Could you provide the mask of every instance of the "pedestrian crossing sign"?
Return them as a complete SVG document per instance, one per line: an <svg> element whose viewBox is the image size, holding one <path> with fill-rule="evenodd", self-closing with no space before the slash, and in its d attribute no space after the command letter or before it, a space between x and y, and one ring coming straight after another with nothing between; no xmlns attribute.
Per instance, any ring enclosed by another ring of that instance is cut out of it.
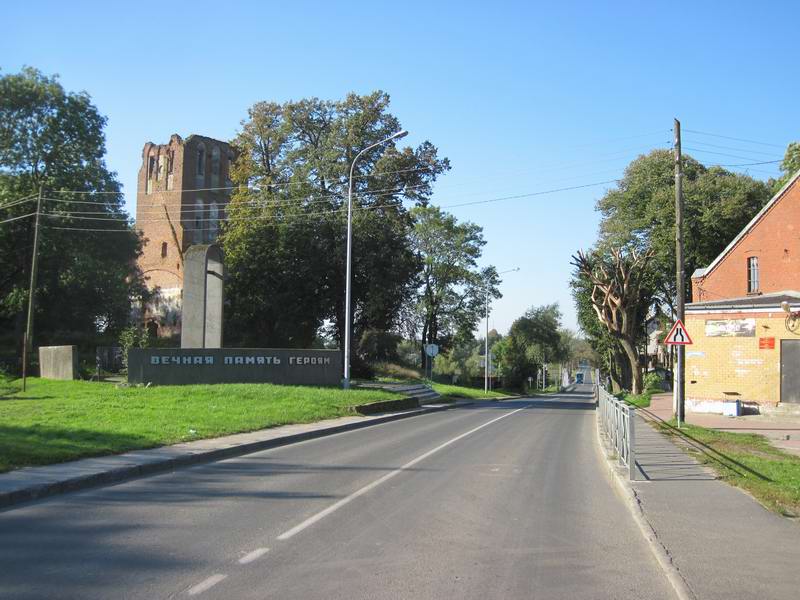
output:
<svg viewBox="0 0 800 600"><path fill-rule="evenodd" d="M664 341L665 344L670 345L691 345L693 343L684 325L680 319L678 319L673 326Z"/></svg>

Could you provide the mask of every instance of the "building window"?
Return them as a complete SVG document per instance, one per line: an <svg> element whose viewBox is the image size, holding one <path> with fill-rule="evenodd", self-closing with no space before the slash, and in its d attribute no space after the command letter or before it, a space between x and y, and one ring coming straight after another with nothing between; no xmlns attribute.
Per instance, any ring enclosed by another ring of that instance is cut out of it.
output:
<svg viewBox="0 0 800 600"><path fill-rule="evenodd" d="M167 182L166 186L167 190L172 190L173 186L174 157L174 150L170 150L167 155Z"/></svg>
<svg viewBox="0 0 800 600"><path fill-rule="evenodd" d="M216 239L219 231L219 209L218 204L215 202L209 206L208 237L208 241L213 243Z"/></svg>
<svg viewBox="0 0 800 600"><path fill-rule="evenodd" d="M220 151L218 147L214 145L211 152L212 153L211 160L211 187L219 187L220 163Z"/></svg>
<svg viewBox="0 0 800 600"><path fill-rule="evenodd" d="M206 161L205 153L205 149L203 145L199 145L197 152L197 172L196 170L198 176L203 176L205 173L205 159Z"/></svg>
<svg viewBox="0 0 800 600"><path fill-rule="evenodd" d="M155 173L156 167L156 159L153 155L148 156L146 179L146 194L150 194L152 191L152 179Z"/></svg>
<svg viewBox="0 0 800 600"><path fill-rule="evenodd" d="M194 208L193 226L194 232L193 238L196 243L202 243L204 240L203 233L204 235L204 205L202 200L198 199L195 203Z"/></svg>
<svg viewBox="0 0 800 600"><path fill-rule="evenodd" d="M753 257L747 258L748 272L748 288L747 286L748 293L758 293L760 289L758 257Z"/></svg>
<svg viewBox="0 0 800 600"><path fill-rule="evenodd" d="M218 147L214 146L212 149L212 175L219 175L220 169L220 151Z"/></svg>
<svg viewBox="0 0 800 600"><path fill-rule="evenodd" d="M161 247L161 257L166 259L168 250L168 246L167 242L162 242Z"/></svg>
<svg viewBox="0 0 800 600"><path fill-rule="evenodd" d="M156 173L156 180L162 180L164 177L166 165L165 162L165 155L159 153L158 158L158 167Z"/></svg>

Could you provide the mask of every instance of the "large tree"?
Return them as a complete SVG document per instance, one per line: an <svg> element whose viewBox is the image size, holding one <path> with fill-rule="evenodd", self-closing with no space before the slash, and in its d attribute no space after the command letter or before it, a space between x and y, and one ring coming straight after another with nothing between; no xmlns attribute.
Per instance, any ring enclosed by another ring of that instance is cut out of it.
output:
<svg viewBox="0 0 800 600"><path fill-rule="evenodd" d="M623 179L597 202L597 208L602 214L599 239L589 257L598 256L614 262L614 254L625 248L650 257L642 274L639 290L646 291L628 303L629 310L635 310L635 323L631 324L630 344L640 338L644 329L644 321L649 313L661 313L673 318L676 301L675 264L674 155L668 150L656 150L635 160L626 168ZM696 268L705 266L713 260L770 198L769 184L717 167L707 168L690 156L683 155L684 233L685 271L687 275L686 301L691 301L691 287L687 281ZM615 387L628 389L635 386L636 372L630 359L630 352L602 321L596 321L602 326L594 332L590 324L596 308L592 300L595 283L586 271L577 270L573 279L573 290L583 331L599 355L611 357L609 371Z"/></svg>
<svg viewBox="0 0 800 600"><path fill-rule="evenodd" d="M41 186L45 194L39 252L38 289L35 318L36 343L90 341L97 333L113 333L124 325L130 313L131 302L144 294L142 279L135 263L141 244L123 209L119 183L105 165L105 120L87 94L66 92L56 77L47 77L31 67L21 72L0 77L0 206L0 221L33 213L36 205L33 199ZM35 220L32 216L0 224L0 329L10 333L18 344L24 327ZM14 201L26 197L32 198L19 203Z"/></svg>
<svg viewBox="0 0 800 600"><path fill-rule="evenodd" d="M791 142L788 146L783 159L779 165L780 169L784 174L772 182L772 189L776 194L800 169L800 142Z"/></svg>
<svg viewBox="0 0 800 600"><path fill-rule="evenodd" d="M650 283L657 294L657 300L671 309L675 307L675 254L674 155L668 150L656 150L635 160L626 168L624 176L616 188L610 190L598 201L597 208L602 214L598 247L604 252L625 247L634 248L640 252L653 250L649 268ZM687 275L711 262L770 198L770 190L767 184L745 175L736 174L719 167L707 168L686 154L683 158L684 231L685 261ZM691 285L686 285L687 301L691 301Z"/></svg>
<svg viewBox="0 0 800 600"><path fill-rule="evenodd" d="M495 351L497 363L505 386L518 389L522 388L526 379L531 376L536 379L540 368L543 364L563 361L568 358L569 350L563 343L560 327L561 314L557 303L543 306L530 308L524 315L513 322L508 334L503 339Z"/></svg>
<svg viewBox="0 0 800 600"><path fill-rule="evenodd" d="M447 349L454 341L471 339L485 308L487 299L502 297L497 287L500 280L494 267L479 268L477 264L485 244L481 227L471 222L459 223L455 217L434 206L423 206L413 209L414 226L412 235L413 247L422 260L421 286L418 293L418 311L421 316L421 344L436 343Z"/></svg>
<svg viewBox="0 0 800 600"><path fill-rule="evenodd" d="M228 288L231 342L308 346L326 321L330 323L332 337L342 343L344 322L346 206L349 168L356 155L364 148L382 140L401 129L398 119L389 112L389 96L381 91L363 96L351 94L341 101L325 101L314 98L281 104L262 102L253 105L234 144L240 151L232 175L240 190L234 193L222 239L231 276ZM396 326L401 308L416 287L419 262L409 243L412 220L402 201L427 204L435 178L450 167L446 159L440 159L433 145L426 141L416 148L398 148L392 143L376 147L359 159L354 172L353 264L353 339L357 341L366 330L388 331Z"/></svg>
<svg viewBox="0 0 800 600"><path fill-rule="evenodd" d="M598 319L606 328L608 332L621 346L627 359L631 375L631 389L634 394L642 393L642 376L637 341L641 333L646 314L642 314L642 306L648 306L646 287L648 264L653 255L652 249L641 253L635 249L622 248L612 250L606 254L598 251L587 253L579 252L572 259L578 273L591 283L590 301Z"/></svg>

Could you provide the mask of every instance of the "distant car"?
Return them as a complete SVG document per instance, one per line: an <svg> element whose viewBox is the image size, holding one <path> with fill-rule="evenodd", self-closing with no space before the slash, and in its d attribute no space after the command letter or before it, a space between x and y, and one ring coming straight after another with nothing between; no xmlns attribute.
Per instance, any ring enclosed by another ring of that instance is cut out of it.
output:
<svg viewBox="0 0 800 600"><path fill-rule="evenodd" d="M582 373L577 373L575 379L575 383L578 384L583 384L584 382L584 374Z"/></svg>
<svg viewBox="0 0 800 600"><path fill-rule="evenodd" d="M659 377L659 381L660 387L663 391L672 391L673 383L673 372L669 370L662 367L657 367L647 371L647 375L654 373Z"/></svg>

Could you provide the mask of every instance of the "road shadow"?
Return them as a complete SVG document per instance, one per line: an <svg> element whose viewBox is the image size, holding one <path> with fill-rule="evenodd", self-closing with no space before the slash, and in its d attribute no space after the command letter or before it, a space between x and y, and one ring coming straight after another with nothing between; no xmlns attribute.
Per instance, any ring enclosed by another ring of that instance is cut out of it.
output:
<svg viewBox="0 0 800 600"><path fill-rule="evenodd" d="M7 471L13 469L30 466L40 466L91 457L96 457L122 453L130 450L156 447L156 443L148 437L135 434L116 433L87 429L80 429L40 425L28 426L0 425L0 469Z"/></svg>
<svg viewBox="0 0 800 600"><path fill-rule="evenodd" d="M648 425L649 434L660 436L672 436L677 438L678 442L701 454L708 460L724 467L741 476L751 476L766 482L773 481L766 475L753 469L730 456L697 439L685 431L674 426L645 408L638 408L637 411L647 414L650 419L657 429ZM694 465L698 468L705 469L708 475L708 468L703 466L680 449L670 440L662 438L660 445L667 443L669 447L675 448L677 453L683 457L684 463ZM636 443L637 461L639 463L639 447L643 443L640 435ZM672 450L662 451L662 455L670 452ZM675 458L673 463L678 464L679 459ZM717 476L712 475L706 478L713 479ZM686 471L692 472L687 466ZM657 440L653 445L659 445ZM654 481L657 478L648 478Z"/></svg>
<svg viewBox="0 0 800 600"><path fill-rule="evenodd" d="M556 396L536 396L494 401L489 400L478 401L473 404L462 406L457 409L462 410L481 410L489 408L508 410L513 410L522 408L537 409L560 410L595 411L595 404L591 396L584 394L566 395L560 394Z"/></svg>

